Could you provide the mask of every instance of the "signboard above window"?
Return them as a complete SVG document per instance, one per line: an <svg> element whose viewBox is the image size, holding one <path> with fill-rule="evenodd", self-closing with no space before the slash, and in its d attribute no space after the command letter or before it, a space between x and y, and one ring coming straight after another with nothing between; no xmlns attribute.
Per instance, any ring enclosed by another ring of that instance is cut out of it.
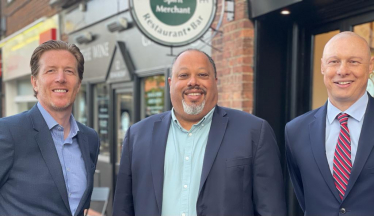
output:
<svg viewBox="0 0 374 216"><path fill-rule="evenodd" d="M130 10L134 20L141 32L150 39L159 44L172 47L183 46L191 43L199 39L210 27L214 19L217 5L216 0L130 0Z"/></svg>

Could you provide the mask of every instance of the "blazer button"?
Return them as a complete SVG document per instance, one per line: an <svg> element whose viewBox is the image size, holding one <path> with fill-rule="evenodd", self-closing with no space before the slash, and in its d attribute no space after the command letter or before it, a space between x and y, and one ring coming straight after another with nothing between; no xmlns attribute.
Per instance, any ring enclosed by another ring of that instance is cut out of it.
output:
<svg viewBox="0 0 374 216"><path fill-rule="evenodd" d="M341 208L339 212L343 214L347 213L346 212L346 209L345 208Z"/></svg>

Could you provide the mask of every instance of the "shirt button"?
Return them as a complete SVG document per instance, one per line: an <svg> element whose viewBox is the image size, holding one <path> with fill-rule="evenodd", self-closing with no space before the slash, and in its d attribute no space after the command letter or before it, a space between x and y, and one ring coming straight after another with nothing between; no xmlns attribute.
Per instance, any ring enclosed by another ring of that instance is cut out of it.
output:
<svg viewBox="0 0 374 216"><path fill-rule="evenodd" d="M70 169L68 168L65 170L70 171Z"/></svg>
<svg viewBox="0 0 374 216"><path fill-rule="evenodd" d="M204 126L204 124L201 125Z"/></svg>
<svg viewBox="0 0 374 216"><path fill-rule="evenodd" d="M192 133L187 134L190 136L192 136Z"/></svg>
<svg viewBox="0 0 374 216"><path fill-rule="evenodd" d="M188 186L186 185L182 186L186 189Z"/></svg>
<svg viewBox="0 0 374 216"><path fill-rule="evenodd" d="M346 209L345 208L341 208L340 211L340 213L345 214L346 213Z"/></svg>
<svg viewBox="0 0 374 216"><path fill-rule="evenodd" d="M182 213L181 216L186 216L186 214L184 213Z"/></svg>
<svg viewBox="0 0 374 216"><path fill-rule="evenodd" d="M189 159L188 155L187 157L186 155L185 160L188 161Z"/></svg>
<svg viewBox="0 0 374 216"><path fill-rule="evenodd" d="M69 197L71 197L71 193L69 193Z"/></svg>

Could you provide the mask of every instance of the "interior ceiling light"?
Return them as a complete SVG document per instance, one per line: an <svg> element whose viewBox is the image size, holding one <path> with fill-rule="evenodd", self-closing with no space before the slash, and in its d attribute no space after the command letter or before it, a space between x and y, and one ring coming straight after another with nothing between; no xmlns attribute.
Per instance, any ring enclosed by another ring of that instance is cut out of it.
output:
<svg viewBox="0 0 374 216"><path fill-rule="evenodd" d="M283 15L289 15L290 13L290 11L288 10L282 10L281 13Z"/></svg>

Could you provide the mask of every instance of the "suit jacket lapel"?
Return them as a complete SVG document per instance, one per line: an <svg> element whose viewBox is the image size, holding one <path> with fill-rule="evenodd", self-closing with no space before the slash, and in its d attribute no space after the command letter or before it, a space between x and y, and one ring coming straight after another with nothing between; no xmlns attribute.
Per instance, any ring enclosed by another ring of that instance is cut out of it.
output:
<svg viewBox="0 0 374 216"><path fill-rule="evenodd" d="M92 161L91 163L90 157L90 153L89 151L87 137L80 129L80 130L77 135L78 144L80 148L81 152L85 165L87 176L87 187L83 195L77 208L76 213L79 213L81 209L85 203L87 199L88 193L89 195L89 190L87 189L91 188L92 183L93 185L92 178L88 175L90 175L91 167Z"/></svg>
<svg viewBox="0 0 374 216"><path fill-rule="evenodd" d="M324 179L326 183L337 200L341 202L338 192L335 186L334 182L327 160L325 149L325 133L326 123L327 103L318 110L314 117L316 118L311 122L309 126L309 130L310 142L313 153L315 160Z"/></svg>
<svg viewBox="0 0 374 216"><path fill-rule="evenodd" d="M37 132L35 136L35 139L38 145L41 152L43 158L48 168L52 178L54 181L60 193L62 199L66 207L70 213L70 208L68 200L67 192L64 178L61 166L57 152L51 135L48 127L44 119L36 105L29 111L32 123L34 128Z"/></svg>
<svg viewBox="0 0 374 216"><path fill-rule="evenodd" d="M208 137L207 145L206 147L203 165L200 184L199 191L199 196L205 183L209 173L212 167L217 154L223 139L226 129L229 118L227 117L226 116L226 112L223 110L218 106L216 106L213 116L210 131Z"/></svg>
<svg viewBox="0 0 374 216"><path fill-rule="evenodd" d="M358 147L350 178L344 198L346 197L354 185L364 166L369 156L372 151L374 144L374 137L372 134L374 130L374 100L369 94L369 99L367 107L364 118L364 121L362 127L358 144Z"/></svg>
<svg viewBox="0 0 374 216"><path fill-rule="evenodd" d="M153 183L159 212L159 215L161 215L162 203L163 188L164 168L165 151L166 149L167 139L171 121L171 114L169 111L167 114L160 118L160 120L155 122L154 123L152 134L151 159L151 167Z"/></svg>

